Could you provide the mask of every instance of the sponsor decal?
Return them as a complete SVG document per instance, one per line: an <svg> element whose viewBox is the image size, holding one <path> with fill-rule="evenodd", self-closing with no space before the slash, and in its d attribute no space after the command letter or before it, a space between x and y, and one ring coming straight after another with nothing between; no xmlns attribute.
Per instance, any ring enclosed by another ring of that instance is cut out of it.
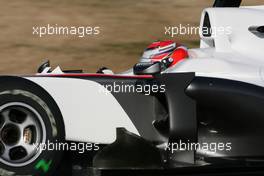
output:
<svg viewBox="0 0 264 176"><path fill-rule="evenodd" d="M52 163L52 160L49 160L47 163L47 161L43 159L41 160L36 164L35 169L37 170L41 170L45 173L47 173L49 170Z"/></svg>

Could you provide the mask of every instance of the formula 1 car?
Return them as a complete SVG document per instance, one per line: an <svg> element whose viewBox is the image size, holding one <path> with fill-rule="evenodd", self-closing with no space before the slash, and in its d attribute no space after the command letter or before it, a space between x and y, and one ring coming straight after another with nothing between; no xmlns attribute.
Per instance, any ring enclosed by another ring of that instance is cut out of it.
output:
<svg viewBox="0 0 264 176"><path fill-rule="evenodd" d="M263 66L264 36L264 6L250 7L240 7L241 0L227 1L215 1L214 8L206 8L202 14L200 28L203 29L200 34L201 40L200 48L193 49L179 48L171 41L155 43L146 49L140 63L135 65L133 69L123 73L115 74L105 68L99 70L97 74L83 73L79 70L62 71L59 67L52 70L47 62L40 66L37 75L9 76L0 76L0 175L52 175L61 162L62 152L55 150L40 150L36 144L51 142L56 143L67 141L74 141L98 144L107 144L93 157L93 167L101 169L161 169L184 167L202 167L219 165L224 167L232 165L247 166L264 166L264 160L264 70ZM173 64L175 58L170 54L176 51L181 52L187 51L188 57ZM227 28L232 29L231 33L220 32L212 29ZM146 62L150 56L152 62Z"/></svg>

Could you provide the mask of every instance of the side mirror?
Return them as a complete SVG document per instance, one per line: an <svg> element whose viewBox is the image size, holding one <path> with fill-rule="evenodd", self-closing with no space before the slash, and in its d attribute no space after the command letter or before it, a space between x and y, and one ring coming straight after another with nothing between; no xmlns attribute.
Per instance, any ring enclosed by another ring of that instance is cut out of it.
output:
<svg viewBox="0 0 264 176"><path fill-rule="evenodd" d="M161 73L161 64L160 62L156 62L154 63L139 63L134 66L133 70L135 75L153 75Z"/></svg>
<svg viewBox="0 0 264 176"><path fill-rule="evenodd" d="M42 73L45 69L50 67L50 63L48 59L47 61L46 61L40 65L37 71L38 73Z"/></svg>

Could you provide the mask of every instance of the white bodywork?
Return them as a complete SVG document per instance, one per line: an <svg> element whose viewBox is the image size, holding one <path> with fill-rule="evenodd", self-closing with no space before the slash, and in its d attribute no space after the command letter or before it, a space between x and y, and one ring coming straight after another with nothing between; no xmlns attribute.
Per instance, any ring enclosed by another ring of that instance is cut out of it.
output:
<svg viewBox="0 0 264 176"><path fill-rule="evenodd" d="M189 51L190 59L184 60L166 71L167 73L188 72L195 72L197 76L214 77L242 81L261 86L264 86L263 78L264 54L264 38L258 37L248 30L250 26L264 26L263 16L264 18L264 6L260 6L256 7L226 8L208 8L203 11L200 25L202 29L205 13L208 13L211 25L213 29L226 28L231 28L231 33L229 34L221 32L212 34L212 37L206 37L201 34L201 45L199 49L190 49Z"/></svg>
<svg viewBox="0 0 264 176"><path fill-rule="evenodd" d="M71 78L40 77L29 77L26 78L36 83L45 89L54 99L60 109L64 120L66 136L66 140L102 143L112 143L116 138L116 127L123 127L132 132L139 135L137 130L126 113L112 94L108 92L102 85L93 81Z"/></svg>
<svg viewBox="0 0 264 176"><path fill-rule="evenodd" d="M196 76L213 77L241 81L264 87L264 53L264 38L257 37L247 29L252 26L264 26L264 6L258 7L224 8L209 8L204 10L201 21L201 28L203 24L205 13L209 15L211 26L215 28L220 27L231 27L233 33L227 34L213 34L212 37L205 37L201 34L201 44L200 48L189 50L190 58L182 61L173 67L166 70L165 73L195 72ZM112 94L100 92L105 87L93 81L71 78L39 77L28 77L26 78L36 83L45 89L54 99L58 105L62 113L66 129L66 140L106 143L110 143L114 141L116 136L115 131L117 127L124 127L131 132L138 134L138 132L126 113ZM64 74L58 67L52 74ZM132 71L128 71L121 74L131 75Z"/></svg>

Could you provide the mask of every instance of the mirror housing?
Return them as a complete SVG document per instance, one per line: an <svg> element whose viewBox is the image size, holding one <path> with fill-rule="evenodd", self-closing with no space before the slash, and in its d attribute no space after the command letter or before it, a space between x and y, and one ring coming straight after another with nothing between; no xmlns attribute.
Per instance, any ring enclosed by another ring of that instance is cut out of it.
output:
<svg viewBox="0 0 264 176"><path fill-rule="evenodd" d="M50 67L50 62L51 61L47 60L46 61L42 63L39 67L37 71L37 73L42 73L46 68Z"/></svg>
<svg viewBox="0 0 264 176"><path fill-rule="evenodd" d="M161 72L161 64L160 62L157 62L153 63L139 63L134 66L133 71L135 75L151 75L160 74Z"/></svg>

